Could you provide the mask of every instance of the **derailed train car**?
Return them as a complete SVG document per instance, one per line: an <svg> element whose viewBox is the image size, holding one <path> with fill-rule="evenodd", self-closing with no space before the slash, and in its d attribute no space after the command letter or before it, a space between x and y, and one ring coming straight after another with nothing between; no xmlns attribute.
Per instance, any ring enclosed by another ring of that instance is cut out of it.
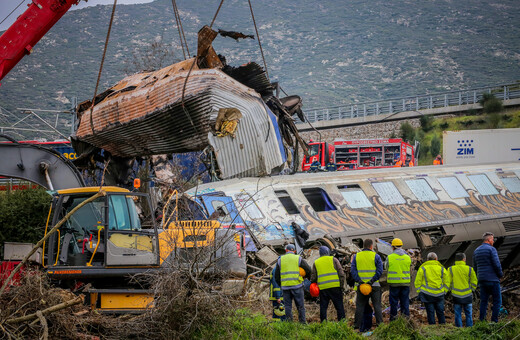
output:
<svg viewBox="0 0 520 340"><path fill-rule="evenodd" d="M434 250L442 261L452 262L455 252L465 252L470 262L474 250L481 242L482 233L492 231L497 238L496 246L504 268L520 264L520 163L481 165L376 169L353 173L332 172L316 173L301 173L296 175L235 179L205 184L189 190L187 194L208 216L216 212L223 224L245 227L256 241L264 245L280 246L293 239L294 231L291 225L294 221L310 234L309 241L317 240L329 234L341 245L352 244L362 246L362 240L367 237L389 241L395 237L402 238L406 248L420 248L424 254Z"/></svg>

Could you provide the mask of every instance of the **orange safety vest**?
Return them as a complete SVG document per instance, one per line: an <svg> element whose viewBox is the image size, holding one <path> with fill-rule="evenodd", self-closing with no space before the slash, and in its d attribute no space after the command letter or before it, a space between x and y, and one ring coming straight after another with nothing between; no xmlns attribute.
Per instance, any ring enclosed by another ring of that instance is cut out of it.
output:
<svg viewBox="0 0 520 340"><path fill-rule="evenodd" d="M413 161L410 161L408 166L411 167L415 166L414 165Z"/></svg>
<svg viewBox="0 0 520 340"><path fill-rule="evenodd" d="M433 164L434 165L442 165L443 163L442 159L436 159L438 158L434 159Z"/></svg>
<svg viewBox="0 0 520 340"><path fill-rule="evenodd" d="M402 162L403 161L399 160L395 163L394 167L401 167L402 166Z"/></svg>

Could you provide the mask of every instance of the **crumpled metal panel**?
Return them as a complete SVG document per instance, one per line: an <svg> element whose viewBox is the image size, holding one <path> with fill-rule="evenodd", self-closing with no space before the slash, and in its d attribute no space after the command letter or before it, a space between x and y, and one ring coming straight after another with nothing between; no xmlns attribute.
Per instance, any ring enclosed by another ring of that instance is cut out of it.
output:
<svg viewBox="0 0 520 340"><path fill-rule="evenodd" d="M217 89L213 89L212 105L216 108L227 107L233 107L239 109L243 116L238 123L235 139L231 136L221 137L208 133L209 144L214 148L217 161L223 178L228 178L250 176L262 176L271 174L275 168L285 163L285 156L280 148L275 129L278 129L273 124L265 108L262 100L257 96L238 96L234 93L224 92ZM218 109L212 117L216 117Z"/></svg>
<svg viewBox="0 0 520 340"><path fill-rule="evenodd" d="M170 153L177 153L202 150L210 144L215 148L217 160L223 179L242 175L255 176L270 174L273 168L283 165L285 158L276 139L275 128L269 118L259 94L216 69L198 69L195 65L186 84L184 102L182 98L183 87L192 59L171 66L155 72L135 75L126 78L102 94L104 98L94 106L92 111L93 133L90 121L91 109L84 109L80 113L80 122L76 132L76 138L105 150L116 156L128 157ZM244 116L238 123L237 138L226 137L218 138L211 133L219 108L237 107Z"/></svg>

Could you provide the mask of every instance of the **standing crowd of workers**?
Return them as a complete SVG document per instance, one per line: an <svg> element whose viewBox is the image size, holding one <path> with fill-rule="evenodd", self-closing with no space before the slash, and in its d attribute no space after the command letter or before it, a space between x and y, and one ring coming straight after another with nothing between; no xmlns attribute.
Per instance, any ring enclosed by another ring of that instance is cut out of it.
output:
<svg viewBox="0 0 520 340"><path fill-rule="evenodd" d="M487 232L483 236L483 243L475 251L473 255L474 268L467 265L465 253L456 253L454 266L446 268L438 261L438 255L431 251L417 271L414 283L419 298L425 307L429 324L436 324L436 317L439 324L445 324L445 296L450 293L452 298L456 327L462 327L462 312L464 311L467 328L473 325L472 307L474 290L480 286L480 320L485 320L490 295L493 301L491 321L498 322L498 316L501 305L500 279L503 274L497 251L493 246L494 238L492 233ZM338 322L346 318L343 297L346 275L338 259L331 256L329 247L321 246L319 250L320 257L314 262L312 269L302 257L296 254L296 247L290 244L285 247L286 254L279 257L276 265L271 274L270 299L273 303L273 318L292 322L292 304L294 299L300 323L306 323L304 297L305 277L310 273L310 294L315 297L319 296L321 322L327 320L327 310L331 300L336 310ZM403 248L402 239L395 238L391 243L393 250L384 263L379 255L373 249L373 240L369 239L364 240L363 249L352 256L350 273L355 282L356 299L355 304L354 328L362 332L369 330L372 325L372 315L375 315L376 325L383 323L382 308L382 290L379 280L385 268L387 272L387 282L389 286L390 321L397 318L399 309L402 316L409 318L410 291L412 267L412 259Z"/></svg>

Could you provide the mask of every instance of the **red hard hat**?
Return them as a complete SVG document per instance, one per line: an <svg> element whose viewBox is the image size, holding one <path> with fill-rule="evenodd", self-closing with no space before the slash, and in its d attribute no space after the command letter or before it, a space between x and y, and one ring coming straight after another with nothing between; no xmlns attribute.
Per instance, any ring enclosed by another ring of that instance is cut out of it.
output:
<svg viewBox="0 0 520 340"><path fill-rule="evenodd" d="M310 295L313 297L318 297L319 295L319 291L320 291L317 283L311 283L310 288Z"/></svg>

